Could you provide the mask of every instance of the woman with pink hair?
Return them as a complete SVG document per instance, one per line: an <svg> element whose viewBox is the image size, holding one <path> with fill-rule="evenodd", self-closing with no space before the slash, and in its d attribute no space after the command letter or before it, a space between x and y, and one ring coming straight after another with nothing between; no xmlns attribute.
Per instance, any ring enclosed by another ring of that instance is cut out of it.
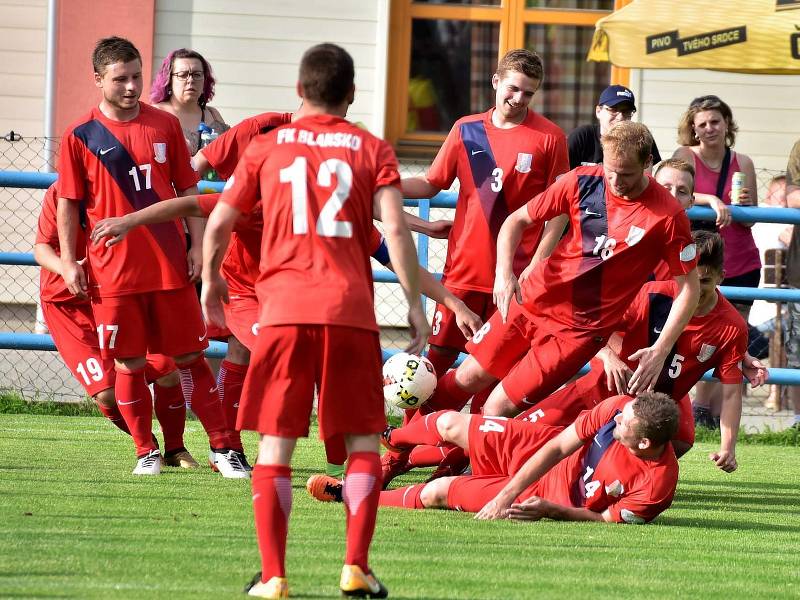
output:
<svg viewBox="0 0 800 600"><path fill-rule="evenodd" d="M191 154L194 155L200 147L200 135L199 128L202 123L220 134L229 128L217 110L207 105L214 95L215 80L210 65L202 55L192 50L181 48L170 53L165 57L151 87L150 99L153 106L175 115L179 119Z"/></svg>

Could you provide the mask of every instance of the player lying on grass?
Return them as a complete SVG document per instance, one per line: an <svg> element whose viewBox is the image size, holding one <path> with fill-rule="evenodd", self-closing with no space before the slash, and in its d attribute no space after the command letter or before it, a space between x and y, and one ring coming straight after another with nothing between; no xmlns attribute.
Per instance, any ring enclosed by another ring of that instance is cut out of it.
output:
<svg viewBox="0 0 800 600"><path fill-rule="evenodd" d="M52 184L45 194L39 218L33 256L42 268L40 275L40 295L42 309L54 343L65 364L95 403L102 414L121 430L130 436L130 431L118 407L114 392L115 373L113 360L101 357L96 325L89 300L74 296L67 288L62 277L58 234L56 224L57 184ZM177 369L173 360L163 355L148 354L145 375L148 383L153 385L155 410L164 438L164 465L193 468L199 466L185 447L183 439L186 409ZM84 260L86 244L84 231L80 227L76 235L78 260Z"/></svg>
<svg viewBox="0 0 800 600"><path fill-rule="evenodd" d="M380 505L408 508L443 508L477 513L477 519L510 518L524 520L547 518L563 520L647 523L668 508L672 501L678 478L678 464L670 441L678 427L678 411L675 402L663 393L643 392L636 397L615 396L582 413L573 424L565 428L513 419L441 411L429 414L404 428L401 436L389 429L383 444L397 449L409 444L449 442L467 450L472 460L472 475L446 477L381 493ZM345 491L336 480L320 475L308 479L307 488L315 498L325 501L338 500Z"/></svg>

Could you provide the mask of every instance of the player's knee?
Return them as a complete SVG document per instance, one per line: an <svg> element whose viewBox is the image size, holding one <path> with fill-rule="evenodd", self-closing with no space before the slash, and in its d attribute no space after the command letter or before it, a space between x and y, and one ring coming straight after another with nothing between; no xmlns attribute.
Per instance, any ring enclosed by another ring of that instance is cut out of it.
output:
<svg viewBox="0 0 800 600"><path fill-rule="evenodd" d="M475 393L484 389L496 379L481 367L477 360L470 356L460 365L456 371L455 379L459 387L466 391Z"/></svg>
<svg viewBox="0 0 800 600"><path fill-rule="evenodd" d="M116 402L113 388L108 388L99 392L93 396L94 401L98 404L106 408L113 408Z"/></svg>
<svg viewBox="0 0 800 600"><path fill-rule="evenodd" d="M452 477L440 478L426 484L420 494L420 500L425 508L442 508L447 507L447 502L449 487Z"/></svg>
<svg viewBox="0 0 800 600"><path fill-rule="evenodd" d="M490 416L513 417L521 412L519 408L506 396L504 392L500 394L496 394L493 392L484 406L483 415ZM502 389L500 385L496 387L498 388Z"/></svg>
<svg viewBox="0 0 800 600"><path fill-rule="evenodd" d="M169 373L157 379L156 379L155 383L162 387L173 387L180 384L180 378L179 371L176 369Z"/></svg>
<svg viewBox="0 0 800 600"><path fill-rule="evenodd" d="M436 422L437 431L446 442L453 442L454 438L457 438L464 426L464 419L465 415L455 411L447 411L440 415Z"/></svg>
<svg viewBox="0 0 800 600"><path fill-rule="evenodd" d="M129 373L142 370L146 367L146 357L136 357L134 358L115 359L115 370L118 372Z"/></svg>
<svg viewBox="0 0 800 600"><path fill-rule="evenodd" d="M249 365L250 359L250 352L247 347L242 344L236 337L230 336L228 339L228 348L226 354L226 360L237 365Z"/></svg>
<svg viewBox="0 0 800 600"><path fill-rule="evenodd" d="M186 366L190 363L194 362L198 357L202 356L203 352L193 352L191 353L185 354L173 357L176 364L180 367Z"/></svg>

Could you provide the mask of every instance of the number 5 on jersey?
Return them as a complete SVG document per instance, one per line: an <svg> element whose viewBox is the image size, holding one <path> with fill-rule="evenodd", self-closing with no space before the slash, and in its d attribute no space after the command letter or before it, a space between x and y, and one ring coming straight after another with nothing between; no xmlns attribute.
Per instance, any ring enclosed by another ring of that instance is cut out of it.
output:
<svg viewBox="0 0 800 600"><path fill-rule="evenodd" d="M324 237L339 237L348 238L352 237L352 223L348 221L338 221L335 217L343 207L349 196L352 186L352 169L347 163L339 159L332 158L325 161L320 165L316 180L318 186L328 189L332 184L332 176L336 176L336 187L320 211L316 225L317 234ZM293 163L279 172L280 183L289 183L291 187L293 216L293 231L295 235L306 235L308 231L308 180L307 159L303 157L296 157Z"/></svg>

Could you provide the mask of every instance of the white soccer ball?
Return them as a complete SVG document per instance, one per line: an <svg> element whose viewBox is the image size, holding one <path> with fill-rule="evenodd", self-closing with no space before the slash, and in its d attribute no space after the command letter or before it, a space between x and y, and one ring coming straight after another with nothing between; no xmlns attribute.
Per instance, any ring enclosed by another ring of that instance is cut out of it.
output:
<svg viewBox="0 0 800 600"><path fill-rule="evenodd" d="M403 409L418 408L427 402L434 392L437 384L437 377L432 363L426 358L403 352L400 352L389 358L383 366L384 389L384 399L393 405Z"/></svg>

